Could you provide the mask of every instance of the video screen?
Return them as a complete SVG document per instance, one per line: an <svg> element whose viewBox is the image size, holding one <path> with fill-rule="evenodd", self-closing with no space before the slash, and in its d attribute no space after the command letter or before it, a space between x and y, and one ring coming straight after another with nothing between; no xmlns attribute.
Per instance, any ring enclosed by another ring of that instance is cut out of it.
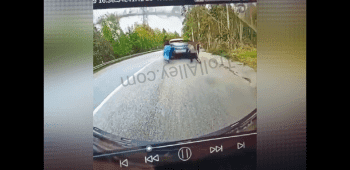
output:
<svg viewBox="0 0 350 170"><path fill-rule="evenodd" d="M225 152L227 147L238 149L248 147L249 143L256 146L256 139L250 141L249 134L256 135L257 127L257 85L256 81L257 69L257 5L253 2L245 3L229 3L164 6L93 9L93 97L94 157L105 154L120 153L130 153L129 151L145 151L140 163L151 164L169 161L162 157L174 149L174 159L181 161L195 160L196 156L211 154L215 152ZM116 161L119 168L131 166L130 155L126 158L124 154ZM228 142L220 142L221 139L238 139L234 137L248 137L244 141ZM208 150L198 149L184 144L195 144ZM149 155L150 151L155 151L159 149L157 154ZM212 142L206 145L202 142ZM166 147L168 151L162 152ZM112 155L118 158L118 154ZM170 147L179 147L175 149Z"/></svg>

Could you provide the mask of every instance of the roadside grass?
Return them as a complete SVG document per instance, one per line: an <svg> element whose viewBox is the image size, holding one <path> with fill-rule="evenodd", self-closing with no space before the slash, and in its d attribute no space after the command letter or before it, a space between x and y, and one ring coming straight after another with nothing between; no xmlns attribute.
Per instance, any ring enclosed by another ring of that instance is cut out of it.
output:
<svg viewBox="0 0 350 170"><path fill-rule="evenodd" d="M210 49L207 51L215 55L219 55L228 59L232 61L237 61L242 63L252 68L256 71L257 71L257 52L256 48L248 46L246 47L240 48L234 49L236 50L220 49Z"/></svg>
<svg viewBox="0 0 350 170"><path fill-rule="evenodd" d="M254 50L248 51L244 51L240 52L235 55L233 55L236 60L243 63L245 65L247 65L252 68L256 71L257 71L257 52L255 48Z"/></svg>

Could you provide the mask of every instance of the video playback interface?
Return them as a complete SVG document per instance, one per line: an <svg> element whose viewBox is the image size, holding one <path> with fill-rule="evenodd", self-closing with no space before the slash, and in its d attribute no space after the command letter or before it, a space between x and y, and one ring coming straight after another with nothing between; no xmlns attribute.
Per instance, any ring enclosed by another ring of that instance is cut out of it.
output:
<svg viewBox="0 0 350 170"><path fill-rule="evenodd" d="M253 2L246 3L233 3L143 7L93 9L93 87L94 109L93 113L94 157L94 166L103 166L114 159L114 166L121 168L140 165L148 167L159 166L176 162L185 162L202 159L216 154L238 152L255 153L257 124L257 86L256 82L257 68L257 5Z"/></svg>

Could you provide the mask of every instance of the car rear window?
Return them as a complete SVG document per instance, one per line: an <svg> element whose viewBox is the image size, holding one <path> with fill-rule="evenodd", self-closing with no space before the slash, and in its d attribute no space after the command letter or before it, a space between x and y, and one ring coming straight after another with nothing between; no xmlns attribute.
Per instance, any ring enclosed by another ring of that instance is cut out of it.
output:
<svg viewBox="0 0 350 170"><path fill-rule="evenodd" d="M174 41L169 42L171 43L182 43L184 41L182 40L178 40Z"/></svg>

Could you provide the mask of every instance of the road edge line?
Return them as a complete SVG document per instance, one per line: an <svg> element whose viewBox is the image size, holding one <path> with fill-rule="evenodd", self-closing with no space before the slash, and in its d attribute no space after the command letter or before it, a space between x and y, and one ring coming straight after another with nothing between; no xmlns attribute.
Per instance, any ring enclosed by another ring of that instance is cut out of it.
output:
<svg viewBox="0 0 350 170"><path fill-rule="evenodd" d="M148 64L135 73L128 79L123 82L123 84L121 84L111 93L95 108L93 112L93 117L99 109L115 94L123 85L125 83L128 81L130 81L134 76L135 75L142 71L151 64L155 62L156 61L158 60L154 60L154 61Z"/></svg>

